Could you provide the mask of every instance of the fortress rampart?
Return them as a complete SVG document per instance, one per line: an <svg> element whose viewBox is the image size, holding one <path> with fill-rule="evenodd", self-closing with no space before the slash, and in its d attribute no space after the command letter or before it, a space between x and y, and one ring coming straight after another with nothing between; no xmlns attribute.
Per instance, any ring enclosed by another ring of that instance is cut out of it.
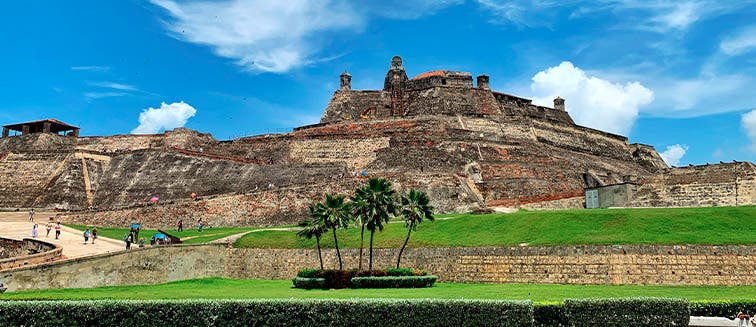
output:
<svg viewBox="0 0 756 327"><path fill-rule="evenodd" d="M295 129L292 133L254 136L219 142L209 134L178 128L161 134L79 137L45 133L33 133L0 139L0 207L14 208L41 207L75 211L67 216L74 222L113 224L134 220L156 226L179 219L204 219L223 225L294 223L304 218L307 204L328 192L348 194L364 183L361 176L387 178L400 192L414 187L428 193L437 212L462 212L479 208L500 206L541 208L565 206L574 207L585 188L627 182L662 186L667 184L657 175L669 169L652 146L630 143L626 137L576 125L565 110L565 99L554 99L554 108L535 106L531 100L490 90L488 76L478 75L476 87L469 73L439 70L409 80L399 57L393 59L381 90L351 90L351 75L342 73L340 87L325 110L320 123ZM654 206L670 199L671 191L641 191L637 206ZM720 205L717 201L669 201L705 205ZM753 194L743 181L741 195L753 199ZM193 192L204 200L194 203L188 199ZM147 206L151 197L159 197L158 206ZM721 174L738 175L728 165Z"/></svg>

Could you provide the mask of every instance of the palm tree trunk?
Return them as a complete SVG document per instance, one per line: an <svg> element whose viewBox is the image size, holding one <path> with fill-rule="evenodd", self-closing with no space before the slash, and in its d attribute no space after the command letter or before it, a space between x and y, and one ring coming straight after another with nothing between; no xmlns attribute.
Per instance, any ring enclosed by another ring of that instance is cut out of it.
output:
<svg viewBox="0 0 756 327"><path fill-rule="evenodd" d="M333 235L335 243L335 247L337 252L337 255L339 263L339 270L342 270L343 266L342 265L342 261L338 244L338 242L336 234L336 229L334 226L333 231Z"/></svg>
<svg viewBox="0 0 756 327"><path fill-rule="evenodd" d="M370 275L372 275L372 271L373 255L373 242L374 230L371 230L370 238L369 251L369 269Z"/></svg>
<svg viewBox="0 0 756 327"><path fill-rule="evenodd" d="M358 270L362 270L363 255L364 241L364 234L365 224L363 223L361 227L361 237L360 241L361 241L359 256L359 265Z"/></svg>
<svg viewBox="0 0 756 327"><path fill-rule="evenodd" d="M400 262L403 251L408 243L412 229L413 225L410 225L409 228L407 236L403 245L398 255L397 264L396 269L399 269L400 265Z"/></svg>
<svg viewBox="0 0 756 327"><path fill-rule="evenodd" d="M320 269L322 270L324 269L323 265L323 261L321 253L321 249L319 239L320 241L320 237L316 237L316 241L317 245L318 254L320 265Z"/></svg>

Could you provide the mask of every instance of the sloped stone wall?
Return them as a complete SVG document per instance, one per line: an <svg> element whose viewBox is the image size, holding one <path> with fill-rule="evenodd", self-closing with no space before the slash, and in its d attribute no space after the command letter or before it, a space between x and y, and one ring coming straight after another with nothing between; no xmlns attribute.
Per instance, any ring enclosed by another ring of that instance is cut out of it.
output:
<svg viewBox="0 0 756 327"><path fill-rule="evenodd" d="M633 207L684 207L756 205L756 165L748 162L738 162L675 168L670 169L648 181L635 192L635 198L627 205Z"/></svg>

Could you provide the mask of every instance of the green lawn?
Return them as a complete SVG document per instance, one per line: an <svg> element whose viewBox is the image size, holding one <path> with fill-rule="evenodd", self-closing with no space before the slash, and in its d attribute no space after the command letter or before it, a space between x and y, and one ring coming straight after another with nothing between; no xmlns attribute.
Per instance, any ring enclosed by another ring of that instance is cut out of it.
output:
<svg viewBox="0 0 756 327"><path fill-rule="evenodd" d="M184 243L202 243L253 230L259 228L255 227L214 227L207 228L200 232L195 229L189 228L185 228L182 232L178 232L173 229L165 231L174 236L181 238ZM129 228L109 228L97 226L98 231L98 235L118 240L122 240L124 235L129 232ZM152 229L141 229L138 237L145 239L148 243L151 236L159 231ZM93 226L79 225L73 225L67 224L66 226L83 231L85 228Z"/></svg>
<svg viewBox="0 0 756 327"><path fill-rule="evenodd" d="M261 298L437 298L466 299L530 299L536 302L559 302L566 298L633 297L634 296L679 297L691 300L743 300L756 298L756 286L719 287L679 286L634 286L628 285L614 286L570 285L525 284L481 284L437 283L433 288L413 289L353 289L331 290L305 290L293 288L290 280L247 280L211 278L175 282L149 286L125 286L82 289L60 289L52 290L15 292L0 294L0 300L19 300L24 299L43 300L126 299L177 299L200 298L244 299Z"/></svg>
<svg viewBox="0 0 756 327"><path fill-rule="evenodd" d="M480 246L511 246L526 242L530 245L619 244L756 244L756 229L746 227L756 225L756 207L752 206L736 207L684 208L615 209L574 210L558 211L522 211L511 214L472 215L468 214L439 216L453 219L425 222L418 227L418 231L413 233L408 247ZM236 247L275 248L315 248L315 240L304 240L296 237L296 232L284 231L267 231L248 234L236 242ZM390 223L383 232L375 234L375 247L400 247L406 236L406 229L402 223ZM346 248L359 248L359 227L338 232L340 246ZM333 248L333 239L329 234L322 237L321 246Z"/></svg>

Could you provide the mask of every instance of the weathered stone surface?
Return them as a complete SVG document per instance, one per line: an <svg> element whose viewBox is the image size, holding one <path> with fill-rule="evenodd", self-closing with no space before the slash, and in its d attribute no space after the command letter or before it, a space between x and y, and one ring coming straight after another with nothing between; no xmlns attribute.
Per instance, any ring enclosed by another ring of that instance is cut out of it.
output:
<svg viewBox="0 0 756 327"><path fill-rule="evenodd" d="M0 207L50 207L78 211L90 208L98 211L71 213L68 220L96 224L123 221L141 221L147 226L162 227L168 221L204 218L218 224L270 224L291 223L302 219L308 203L328 192L347 194L363 183L362 175L387 178L402 192L413 187L428 192L438 212L459 212L487 206L521 206L547 201L556 201L582 196L584 187L622 182L629 176L642 182L667 167L651 146L628 143L627 138L576 125L565 110L534 106L530 100L474 86L469 72L435 71L408 80L400 58L395 58L387 75L384 89L368 91L338 90L323 114L322 124L301 127L288 134L254 136L227 141L217 141L209 135L181 128L154 135L119 135L99 137L61 137L51 134L34 134L0 139ZM191 192L206 200L200 204L188 203ZM158 207L145 207L152 196L160 198ZM578 203L565 200L572 208Z"/></svg>
<svg viewBox="0 0 756 327"><path fill-rule="evenodd" d="M756 246L671 245L667 246L639 245L610 245L604 246L440 248L408 248L403 255L402 266L424 269L439 276L439 281L456 282L588 284L607 285L633 284L638 285L756 285L756 272L747 265L756 253ZM0 271L0 279L10 291L34 289L122 285L152 284L192 278L211 277L278 279L291 279L300 269L318 267L318 257L315 249L241 249L228 247L222 244L152 247L37 266ZM395 266L398 249L374 249L374 268L391 268ZM341 249L345 267L358 267L358 249ZM326 268L338 266L335 249L324 249L323 256ZM367 251L365 260L363 268L367 266Z"/></svg>
<svg viewBox="0 0 756 327"><path fill-rule="evenodd" d="M684 207L752 205L756 204L756 165L749 162L737 162L674 168L669 169L649 180L635 191L635 197L627 206L646 207Z"/></svg>

